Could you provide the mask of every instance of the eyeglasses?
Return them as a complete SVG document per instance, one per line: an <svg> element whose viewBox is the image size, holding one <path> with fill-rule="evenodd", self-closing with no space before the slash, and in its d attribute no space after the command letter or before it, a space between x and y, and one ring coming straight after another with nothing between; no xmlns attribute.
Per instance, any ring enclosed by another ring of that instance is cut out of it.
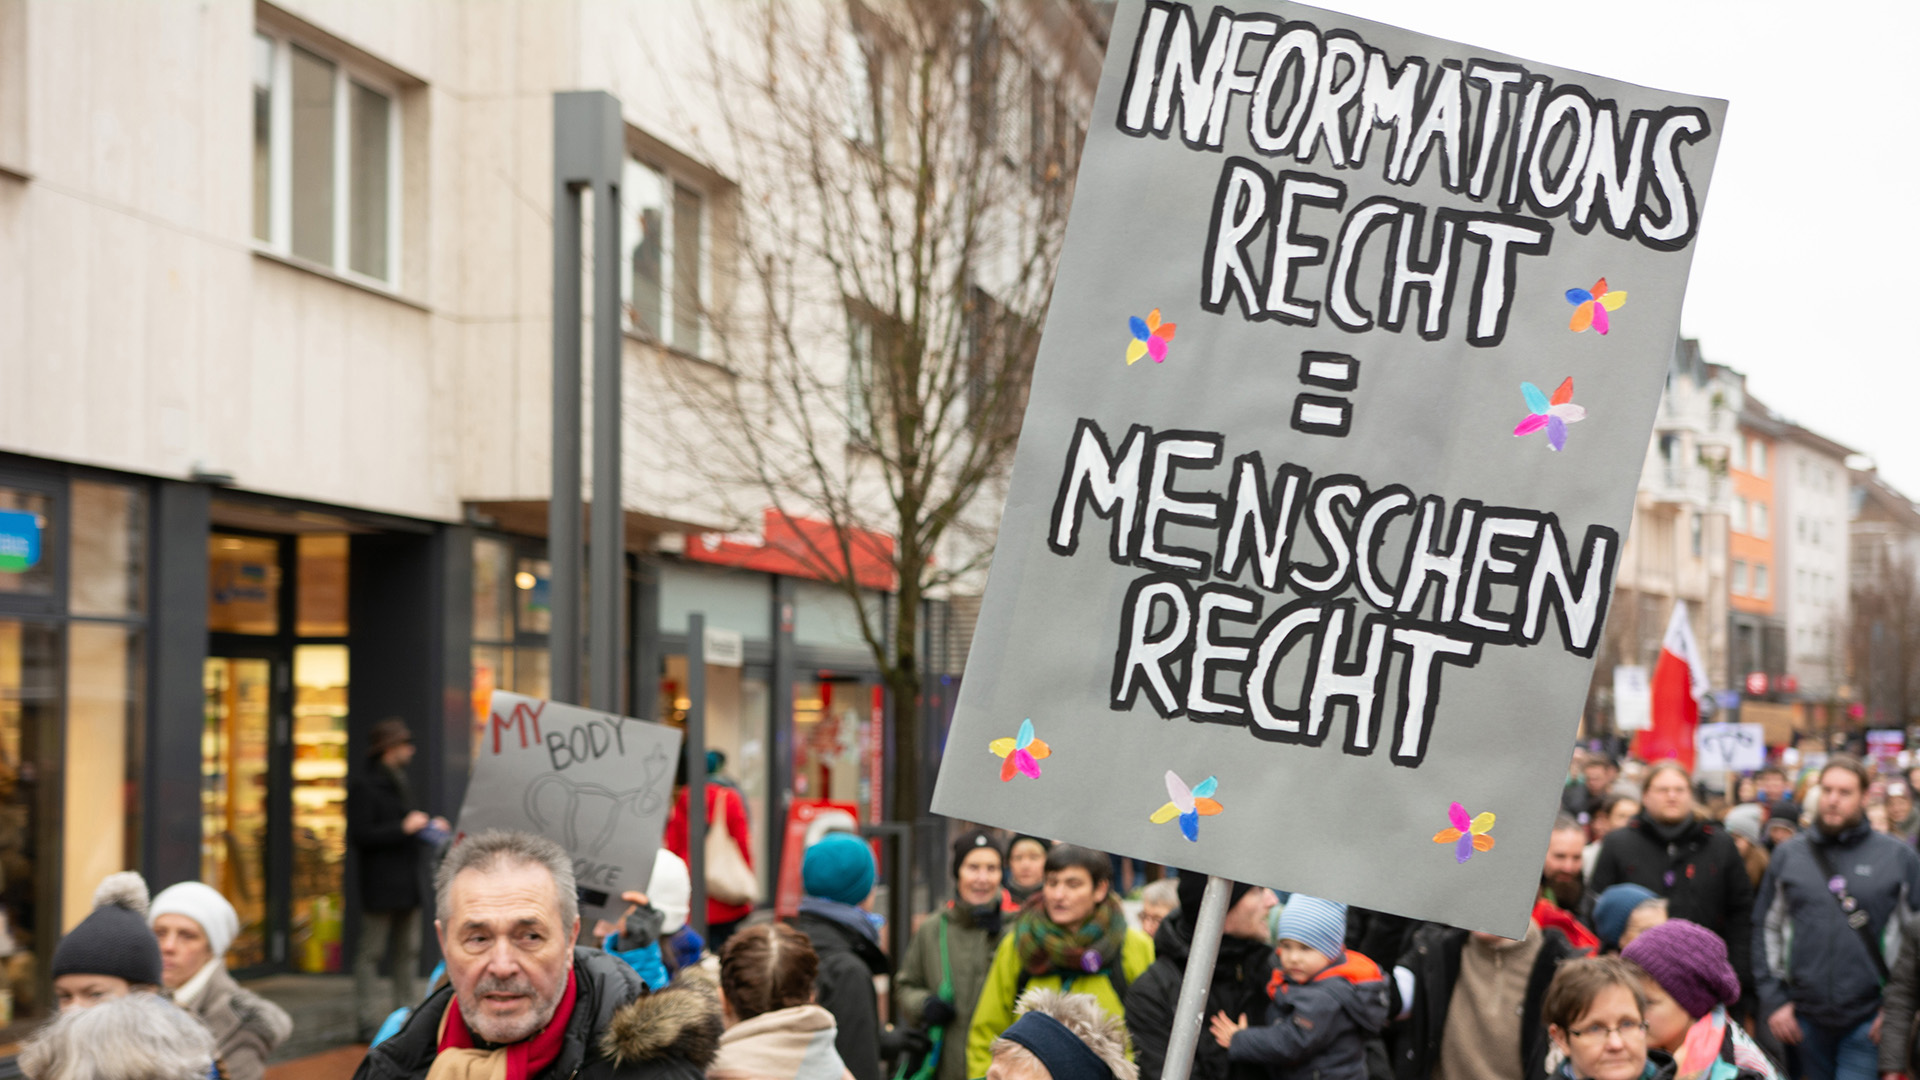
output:
<svg viewBox="0 0 1920 1080"><path fill-rule="evenodd" d="M1623 1023L1617 1027L1610 1027L1595 1025L1568 1031L1571 1037L1585 1041L1602 1042L1609 1041L1614 1036L1619 1036L1623 1042L1631 1042L1645 1039L1649 1029L1645 1022Z"/></svg>

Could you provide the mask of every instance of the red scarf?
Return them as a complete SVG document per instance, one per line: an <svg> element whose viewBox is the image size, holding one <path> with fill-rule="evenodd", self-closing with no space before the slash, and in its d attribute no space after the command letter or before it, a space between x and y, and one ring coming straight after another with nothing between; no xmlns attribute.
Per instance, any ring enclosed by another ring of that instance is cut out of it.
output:
<svg viewBox="0 0 1920 1080"><path fill-rule="evenodd" d="M566 988L553 1016L545 1027L531 1038L504 1047L506 1066L505 1080L530 1080L556 1060L562 1047L567 1026L576 1001L576 988L573 970L569 970ZM474 1048L474 1039L464 1020L457 996L450 1001L437 1051Z"/></svg>

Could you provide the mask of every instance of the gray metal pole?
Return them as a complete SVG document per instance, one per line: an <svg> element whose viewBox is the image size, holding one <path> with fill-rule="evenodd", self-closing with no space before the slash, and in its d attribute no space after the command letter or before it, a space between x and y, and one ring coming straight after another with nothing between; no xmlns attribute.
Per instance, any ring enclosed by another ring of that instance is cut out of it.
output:
<svg viewBox="0 0 1920 1080"><path fill-rule="evenodd" d="M688 785L687 815L689 866L692 887L689 920L703 939L708 933L704 848L706 833L706 685L703 613L691 613L688 618L688 639L687 650L689 707L684 730Z"/></svg>
<svg viewBox="0 0 1920 1080"><path fill-rule="evenodd" d="M626 588L624 570L625 547L622 484L622 368L620 288L620 251L621 219L618 182L603 181L595 184L593 304L593 495L590 544L589 663L592 707L609 712L621 711L625 651L622 645Z"/></svg>
<svg viewBox="0 0 1920 1080"><path fill-rule="evenodd" d="M1232 883L1226 878L1209 876L1202 898L1173 1019L1161 1080L1188 1080L1199 1039L1204 1035L1206 998L1217 956Z"/></svg>
<svg viewBox="0 0 1920 1080"><path fill-rule="evenodd" d="M581 536L581 333L582 303L580 271L582 237L580 188L556 168L554 191L554 243L551 474L548 532L550 635L550 698L567 703L578 703ZM565 120L564 98L556 97L555 118L557 131Z"/></svg>
<svg viewBox="0 0 1920 1080"><path fill-rule="evenodd" d="M549 508L550 699L581 704L582 556L581 441L582 191L590 187L603 196L596 211L595 305L596 419L603 408L600 365L609 341L618 352L618 212L611 204L625 161L624 127L618 99L602 91L558 92L554 98L554 237L552 404L552 486ZM595 670L612 667L617 692L620 649L602 644ZM617 495L619 476L617 459L619 423L596 425L596 455L600 454L603 428L610 426L616 455L612 476ZM611 602L617 643L619 589L603 592L595 611ZM594 703L609 710L618 708L617 698L596 696ZM604 475L596 457L596 499ZM617 572L622 544L612 547ZM611 401L618 410L617 382Z"/></svg>

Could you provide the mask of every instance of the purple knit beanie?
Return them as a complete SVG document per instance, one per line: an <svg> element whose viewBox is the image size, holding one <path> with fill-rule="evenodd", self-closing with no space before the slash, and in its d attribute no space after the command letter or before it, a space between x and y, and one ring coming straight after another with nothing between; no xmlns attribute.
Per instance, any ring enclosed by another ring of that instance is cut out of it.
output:
<svg viewBox="0 0 1920 1080"><path fill-rule="evenodd" d="M1639 966L1694 1018L1703 1017L1719 1004L1732 1005L1741 998L1739 980L1728 959L1727 947L1720 937L1697 923L1675 918L1642 933L1622 951L1623 958Z"/></svg>

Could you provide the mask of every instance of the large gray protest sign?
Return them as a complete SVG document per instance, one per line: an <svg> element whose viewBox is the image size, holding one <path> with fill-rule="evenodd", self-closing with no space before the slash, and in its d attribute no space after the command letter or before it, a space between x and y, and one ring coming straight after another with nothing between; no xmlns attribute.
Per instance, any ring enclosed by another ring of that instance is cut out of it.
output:
<svg viewBox="0 0 1920 1080"><path fill-rule="evenodd" d="M562 845L573 858L583 925L590 928L596 918L615 918L623 910L622 891L647 889L670 806L682 734L673 727L494 690L487 725L456 827L461 837L493 828L536 832Z"/></svg>
<svg viewBox="0 0 1920 1080"><path fill-rule="evenodd" d="M1526 927L1674 338L1725 104L1572 72L1291 3L1204 6L1135 0L1118 5L989 583L933 803L938 812L1183 867L1512 936Z"/></svg>

